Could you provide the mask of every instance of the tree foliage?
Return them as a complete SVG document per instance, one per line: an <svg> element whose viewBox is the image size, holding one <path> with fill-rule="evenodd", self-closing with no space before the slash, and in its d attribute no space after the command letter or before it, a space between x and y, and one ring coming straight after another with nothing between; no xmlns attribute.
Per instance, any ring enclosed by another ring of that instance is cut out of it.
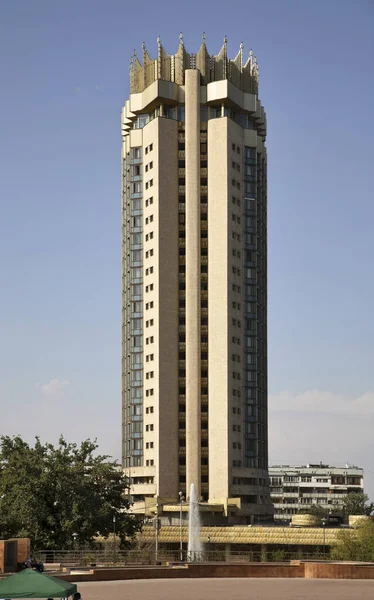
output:
<svg viewBox="0 0 374 600"><path fill-rule="evenodd" d="M115 517L116 532L123 546L134 536L139 528L138 522L127 513L129 504L125 497L127 482L118 464L107 456L94 454L98 447L96 443L86 439L80 445L69 443L62 436L56 448L51 444L43 444L37 437L33 448L19 437L2 436L0 440L0 539L12 537L29 537L35 549L65 549L91 544L97 535L108 536L113 530L113 517Z"/></svg>
<svg viewBox="0 0 374 600"><path fill-rule="evenodd" d="M345 499L344 506L345 511L347 515L364 515L369 516L373 514L374 510L374 503L369 501L368 495L361 492L352 492L347 495Z"/></svg>
<svg viewBox="0 0 374 600"><path fill-rule="evenodd" d="M332 558L338 560L362 561L369 562L374 562L374 521L371 519L359 525L354 529L348 529L339 531L337 535L337 543L333 548L331 554Z"/></svg>

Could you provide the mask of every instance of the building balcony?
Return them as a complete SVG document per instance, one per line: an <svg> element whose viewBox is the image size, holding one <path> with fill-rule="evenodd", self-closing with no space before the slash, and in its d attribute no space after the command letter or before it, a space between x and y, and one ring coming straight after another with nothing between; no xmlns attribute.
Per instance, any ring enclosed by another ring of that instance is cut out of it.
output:
<svg viewBox="0 0 374 600"><path fill-rule="evenodd" d="M185 168L179 168L178 171L179 177L185 177L185 172L186 172Z"/></svg>
<svg viewBox="0 0 374 600"><path fill-rule="evenodd" d="M179 150L178 153L178 158L182 160L185 159L185 150Z"/></svg>
<svg viewBox="0 0 374 600"><path fill-rule="evenodd" d="M208 169L207 167L204 167L200 168L200 176L203 177L207 177L208 175Z"/></svg>
<svg viewBox="0 0 374 600"><path fill-rule="evenodd" d="M130 490L130 494L133 495L152 495L156 494L156 485L154 484L149 484L143 483L145 484L135 484L131 485Z"/></svg>

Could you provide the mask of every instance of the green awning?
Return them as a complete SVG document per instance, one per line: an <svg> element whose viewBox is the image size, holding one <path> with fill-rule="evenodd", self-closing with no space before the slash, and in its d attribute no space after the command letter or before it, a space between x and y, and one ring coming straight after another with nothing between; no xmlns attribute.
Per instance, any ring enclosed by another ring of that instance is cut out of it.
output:
<svg viewBox="0 0 374 600"><path fill-rule="evenodd" d="M77 591L77 586L71 583L55 577L42 574L31 569L27 569L19 573L8 577L0 581L0 599L27 598L67 598L72 595Z"/></svg>

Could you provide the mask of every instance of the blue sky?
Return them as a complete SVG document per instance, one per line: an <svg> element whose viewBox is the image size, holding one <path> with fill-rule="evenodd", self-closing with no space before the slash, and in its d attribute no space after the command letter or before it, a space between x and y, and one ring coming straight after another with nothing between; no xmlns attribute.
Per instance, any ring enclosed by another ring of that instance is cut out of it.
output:
<svg viewBox="0 0 374 600"><path fill-rule="evenodd" d="M241 41L257 55L260 67L260 96L268 115L269 189L269 304L270 456L272 463L320 461L360 463L365 469L368 490L374 498L373 438L374 418L373 352L374 348L373 294L374 220L373 117L374 95L373 62L374 3L370 1L240 0L232 5L193 1L177 7L169 0L163 4L89 0L51 2L47 0L5 0L0 3L0 280L0 434L20 433L29 438L38 433L53 442L61 431L72 440L96 436L103 451L120 456L120 316L120 109L128 93L128 63L134 47L141 54L142 40L154 56L158 34L168 52L175 52L181 30L188 50L197 51L205 30L209 52L217 53L226 34L230 56L234 57Z"/></svg>

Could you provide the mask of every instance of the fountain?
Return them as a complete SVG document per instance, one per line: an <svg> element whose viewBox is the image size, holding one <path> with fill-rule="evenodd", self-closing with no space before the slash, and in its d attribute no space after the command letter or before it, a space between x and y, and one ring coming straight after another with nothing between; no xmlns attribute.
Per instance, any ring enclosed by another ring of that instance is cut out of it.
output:
<svg viewBox="0 0 374 600"><path fill-rule="evenodd" d="M190 488L189 513L189 524L188 547L188 561L192 562L201 560L203 551L200 536L200 518L197 491L193 482Z"/></svg>

